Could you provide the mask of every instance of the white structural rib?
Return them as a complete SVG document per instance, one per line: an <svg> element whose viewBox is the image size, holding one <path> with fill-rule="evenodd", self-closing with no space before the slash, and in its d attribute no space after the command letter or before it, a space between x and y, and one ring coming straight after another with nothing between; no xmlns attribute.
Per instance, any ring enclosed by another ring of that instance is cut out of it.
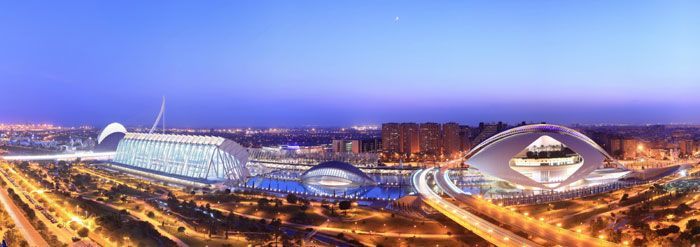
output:
<svg viewBox="0 0 700 247"><path fill-rule="evenodd" d="M153 133L155 130L158 124L163 116L165 108L165 98L163 95L161 107L156 119L152 127L148 133ZM164 128L164 123L163 126ZM163 130L164 132L164 129Z"/></svg>

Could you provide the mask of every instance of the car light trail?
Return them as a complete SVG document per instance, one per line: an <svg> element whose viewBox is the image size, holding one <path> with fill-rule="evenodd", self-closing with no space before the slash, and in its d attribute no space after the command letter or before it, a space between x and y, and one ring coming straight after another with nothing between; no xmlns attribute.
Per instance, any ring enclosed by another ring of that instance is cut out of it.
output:
<svg viewBox="0 0 700 247"><path fill-rule="evenodd" d="M497 246L540 246L531 241L493 224L447 201L438 195L431 189L427 183L427 175L436 172L435 168L419 170L413 174L412 179L413 184L416 189L425 203L432 207L447 217L491 243Z"/></svg>

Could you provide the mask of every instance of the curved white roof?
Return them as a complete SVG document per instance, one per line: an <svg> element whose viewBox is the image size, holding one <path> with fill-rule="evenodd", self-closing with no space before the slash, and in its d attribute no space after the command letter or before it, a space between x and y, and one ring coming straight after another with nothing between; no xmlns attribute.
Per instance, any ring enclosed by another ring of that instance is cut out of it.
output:
<svg viewBox="0 0 700 247"><path fill-rule="evenodd" d="M126 133L119 143L114 161L117 164L125 165L151 172L156 172L164 176L183 177L187 180L191 179L213 181L231 180L241 182L250 175L245 165L248 160L248 153L246 148L235 142L221 137L212 136L165 134L133 133Z"/></svg>
<svg viewBox="0 0 700 247"><path fill-rule="evenodd" d="M105 138L114 133L125 133L126 135L127 131L126 129L122 124L115 122L113 122L106 126L101 132L98 136L97 142L98 144L102 142Z"/></svg>
<svg viewBox="0 0 700 247"><path fill-rule="evenodd" d="M474 147L466 156L467 163L484 173L519 185L548 189L558 188L572 183L582 179L595 170L602 166L605 160L615 160L592 140L579 132L572 129L561 126L548 124L536 124L518 127L500 133L488 139ZM571 175L553 187L548 187L510 168L509 162L513 157L542 136L548 136L562 143L578 154L583 158L583 165Z"/></svg>

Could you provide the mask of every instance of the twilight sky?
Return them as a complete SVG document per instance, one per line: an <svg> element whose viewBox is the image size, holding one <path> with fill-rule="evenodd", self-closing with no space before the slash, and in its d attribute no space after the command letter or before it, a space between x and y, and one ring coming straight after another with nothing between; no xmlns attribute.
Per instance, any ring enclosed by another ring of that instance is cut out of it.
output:
<svg viewBox="0 0 700 247"><path fill-rule="evenodd" d="M44 122L67 125L103 125L114 120L129 125L150 125L158 110L161 96L167 96L166 124L172 126L214 127L235 126L338 126L395 121L455 121L472 124L482 121L545 121L557 123L700 123L700 1L307 1L3 1L0 5L0 123Z"/></svg>

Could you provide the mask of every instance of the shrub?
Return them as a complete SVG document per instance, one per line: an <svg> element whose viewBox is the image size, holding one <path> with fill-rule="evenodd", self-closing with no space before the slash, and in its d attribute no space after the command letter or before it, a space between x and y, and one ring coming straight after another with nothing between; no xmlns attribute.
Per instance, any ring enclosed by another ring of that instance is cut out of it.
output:
<svg viewBox="0 0 700 247"><path fill-rule="evenodd" d="M79 236L83 238L87 237L89 233L89 229L88 229L84 227L82 228L77 232Z"/></svg>

